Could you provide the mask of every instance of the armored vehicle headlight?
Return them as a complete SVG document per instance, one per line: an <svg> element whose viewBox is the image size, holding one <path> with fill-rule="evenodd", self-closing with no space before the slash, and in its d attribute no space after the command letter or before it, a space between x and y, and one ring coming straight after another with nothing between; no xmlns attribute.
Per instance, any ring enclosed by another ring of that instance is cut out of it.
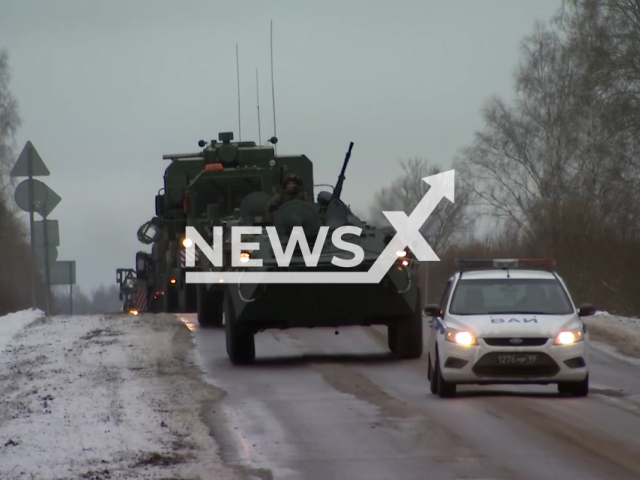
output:
<svg viewBox="0 0 640 480"><path fill-rule="evenodd" d="M558 334L554 342L555 345L569 345L583 340L583 332L580 330L573 330L571 331L563 331Z"/></svg>
<svg viewBox="0 0 640 480"><path fill-rule="evenodd" d="M247 252L241 252L240 257L240 261L244 263L248 262L250 259L250 254Z"/></svg>
<svg viewBox="0 0 640 480"><path fill-rule="evenodd" d="M398 257L405 257L407 254L406 250L402 250L397 252L396 253Z"/></svg>
<svg viewBox="0 0 640 480"><path fill-rule="evenodd" d="M193 242L192 240L188 238L184 238L182 241L182 245L186 248L190 248L193 244Z"/></svg>
<svg viewBox="0 0 640 480"><path fill-rule="evenodd" d="M446 329L445 334L446 340L460 345L477 345L477 341L472 333L467 331L463 331L451 329Z"/></svg>

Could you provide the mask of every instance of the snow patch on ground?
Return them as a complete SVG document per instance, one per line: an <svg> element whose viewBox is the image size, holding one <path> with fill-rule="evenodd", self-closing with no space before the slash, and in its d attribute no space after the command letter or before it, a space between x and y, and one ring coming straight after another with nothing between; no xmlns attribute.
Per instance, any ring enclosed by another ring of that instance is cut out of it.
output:
<svg viewBox="0 0 640 480"><path fill-rule="evenodd" d="M595 340L611 345L621 354L640 358L640 319L636 317L626 317L614 315L607 312L598 311L594 316L584 318L590 337Z"/></svg>
<svg viewBox="0 0 640 480"><path fill-rule="evenodd" d="M31 309L13 313L0 317L0 350L3 350L12 339L14 335L27 325L40 317L44 316L44 312L38 309Z"/></svg>
<svg viewBox="0 0 640 480"><path fill-rule="evenodd" d="M239 473L224 466L218 456L218 447L200 415L214 408L223 395L220 391L202 381L201 371L190 359L192 346L190 331L177 319L171 315L61 316L47 317L35 310L0 318L0 479L49 479L62 480L83 478L95 480L112 479L204 479L229 480L240 478Z"/></svg>

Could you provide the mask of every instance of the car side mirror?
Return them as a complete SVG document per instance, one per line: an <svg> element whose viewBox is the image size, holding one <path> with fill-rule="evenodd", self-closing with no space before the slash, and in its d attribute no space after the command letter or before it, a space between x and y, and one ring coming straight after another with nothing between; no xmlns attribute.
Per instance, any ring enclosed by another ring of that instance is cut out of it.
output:
<svg viewBox="0 0 640 480"><path fill-rule="evenodd" d="M594 306L590 304L586 303L585 303L580 306L579 311L579 316L582 317L590 316L595 314L596 310Z"/></svg>
<svg viewBox="0 0 640 480"><path fill-rule="evenodd" d="M440 317L442 314L442 312L439 304L430 304L425 307L424 312L427 316L436 317Z"/></svg>

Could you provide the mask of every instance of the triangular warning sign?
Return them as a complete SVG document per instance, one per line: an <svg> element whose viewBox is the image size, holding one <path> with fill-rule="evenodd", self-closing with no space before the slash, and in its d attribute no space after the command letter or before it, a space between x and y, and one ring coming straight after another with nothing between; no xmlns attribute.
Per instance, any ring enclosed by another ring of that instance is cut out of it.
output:
<svg viewBox="0 0 640 480"><path fill-rule="evenodd" d="M29 140L25 146L15 164L10 174L11 177L28 177L31 169L31 176L49 176L50 173L46 166L33 145Z"/></svg>

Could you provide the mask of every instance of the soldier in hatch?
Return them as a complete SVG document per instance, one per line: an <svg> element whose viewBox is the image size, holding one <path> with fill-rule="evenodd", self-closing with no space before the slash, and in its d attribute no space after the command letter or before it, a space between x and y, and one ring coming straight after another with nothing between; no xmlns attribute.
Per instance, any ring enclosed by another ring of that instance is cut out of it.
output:
<svg viewBox="0 0 640 480"><path fill-rule="evenodd" d="M309 201L309 197L304 189L303 183L300 177L294 173L288 173L284 178L279 192L269 201L267 208L267 217L272 222L274 213L280 206L289 201L295 199L305 201Z"/></svg>

